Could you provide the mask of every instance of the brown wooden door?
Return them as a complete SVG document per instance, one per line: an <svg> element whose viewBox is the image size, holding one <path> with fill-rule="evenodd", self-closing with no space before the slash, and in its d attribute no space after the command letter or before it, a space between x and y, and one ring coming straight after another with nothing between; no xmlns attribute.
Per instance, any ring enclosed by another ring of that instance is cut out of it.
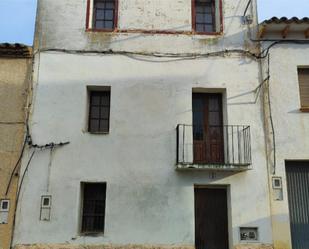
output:
<svg viewBox="0 0 309 249"><path fill-rule="evenodd" d="M195 249L229 249L228 234L228 228L227 205L227 198L226 189L220 189L206 188L196 187L195 190Z"/></svg>
<svg viewBox="0 0 309 249"><path fill-rule="evenodd" d="M193 113L193 135L194 157L194 163L223 163L224 161L223 129L222 122L222 94L197 93L193 93L192 101Z"/></svg>

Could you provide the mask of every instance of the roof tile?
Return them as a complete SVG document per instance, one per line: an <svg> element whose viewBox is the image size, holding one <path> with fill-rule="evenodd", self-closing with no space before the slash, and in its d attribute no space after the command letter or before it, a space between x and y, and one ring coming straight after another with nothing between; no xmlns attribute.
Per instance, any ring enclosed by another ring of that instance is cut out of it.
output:
<svg viewBox="0 0 309 249"><path fill-rule="evenodd" d="M10 43L0 43L0 57L13 58L27 58L31 57L32 51L31 47L27 46L23 44L15 43L14 44Z"/></svg>

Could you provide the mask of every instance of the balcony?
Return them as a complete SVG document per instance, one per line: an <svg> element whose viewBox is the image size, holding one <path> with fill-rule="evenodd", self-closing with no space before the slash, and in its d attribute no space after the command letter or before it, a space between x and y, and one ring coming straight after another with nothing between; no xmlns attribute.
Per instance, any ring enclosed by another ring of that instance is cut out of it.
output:
<svg viewBox="0 0 309 249"><path fill-rule="evenodd" d="M207 126L200 126L180 124L176 127L177 147L176 170L213 170L236 171L243 171L251 169L251 151L250 130L250 126L240 125Z"/></svg>

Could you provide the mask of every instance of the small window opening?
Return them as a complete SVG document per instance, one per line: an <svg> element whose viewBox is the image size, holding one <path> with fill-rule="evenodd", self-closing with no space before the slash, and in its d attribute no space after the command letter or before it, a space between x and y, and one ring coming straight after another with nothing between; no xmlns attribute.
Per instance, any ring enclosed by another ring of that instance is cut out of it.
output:
<svg viewBox="0 0 309 249"><path fill-rule="evenodd" d="M103 233L105 224L105 215L106 193L106 183L82 183L83 198L82 203L82 222L81 233Z"/></svg>
<svg viewBox="0 0 309 249"><path fill-rule="evenodd" d="M298 68L299 89L300 93L301 110L308 111L309 111L309 68Z"/></svg>
<svg viewBox="0 0 309 249"><path fill-rule="evenodd" d="M91 133L108 133L109 131L110 113L110 90L98 91L92 91L91 89L90 94L89 112L89 116L88 131Z"/></svg>
<svg viewBox="0 0 309 249"><path fill-rule="evenodd" d="M196 32L201 33L215 33L221 31L221 20L220 1L222 0L192 0L192 13L193 28Z"/></svg>
<svg viewBox="0 0 309 249"><path fill-rule="evenodd" d="M93 3L93 26L95 29L108 30L112 30L116 28L117 18L117 1L115 0L94 0Z"/></svg>

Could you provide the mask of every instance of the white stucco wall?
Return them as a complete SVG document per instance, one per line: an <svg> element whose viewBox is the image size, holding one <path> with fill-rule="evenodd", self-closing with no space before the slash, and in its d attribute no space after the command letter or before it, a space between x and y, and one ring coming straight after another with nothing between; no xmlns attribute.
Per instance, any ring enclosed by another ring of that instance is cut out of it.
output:
<svg viewBox="0 0 309 249"><path fill-rule="evenodd" d="M238 244L238 226L258 226L260 230L260 238L262 242L271 243L267 182L262 116L260 103L252 104L255 95L236 96L252 90L258 85L258 72L256 62L241 58L226 58L158 63L145 62L121 56L85 56L42 53L40 64L40 77L36 95L36 102L32 120L31 131L34 142L40 144L51 142L70 141L69 145L55 150L52 162L50 181L50 193L53 197L52 218L50 222L39 221L39 212L40 196L45 193L49 159L49 151L38 151L34 157L26 177L18 211L15 243L57 243L66 241L80 243L133 243L194 244L194 184L219 184L230 185L230 206L233 243ZM175 172L176 148L176 124L181 123L191 123L192 117L191 96L193 87L218 88L226 88L228 124L246 124L251 126L253 170L241 173L217 173L216 179L210 179L210 172ZM80 181L107 181L106 231L104 237L78 237L79 225ZM87 114L87 85L111 85L111 106L110 135L92 135L86 132Z"/></svg>
<svg viewBox="0 0 309 249"><path fill-rule="evenodd" d="M189 53L216 51L222 49L248 47L250 43L247 32L247 25L243 24L242 16L248 1L246 0L223 0L222 10L223 14L223 34L218 36L181 34L149 34L114 32L85 32L86 21L87 0L41 0L38 4L38 18L36 38L36 43L40 42L41 48L48 48L102 50L150 52ZM175 1L155 0L119 0L119 20L118 28L120 31L125 29L132 30L140 29L147 30L155 30L182 31L186 32L191 31L192 24L191 9L191 0L179 0ZM257 23L254 7L250 7L248 13L253 15L254 19L253 26Z"/></svg>
<svg viewBox="0 0 309 249"><path fill-rule="evenodd" d="M172 61L164 59L118 55L84 55L48 52L42 52L36 56L35 94L30 127L34 143L43 144L51 142L70 141L69 145L54 150L49 178L48 174L49 151L37 151L26 174L18 209L14 244L51 243L98 244L106 243L121 244L194 244L194 184L228 185L229 201L230 245L239 244L239 226L259 227L259 242L272 243L262 110L260 99L254 104L255 96L253 91L260 83L258 62L248 57L232 55L199 59ZM39 8L36 42L43 49L49 48L128 51L135 52L202 53L234 48L255 49L255 45L248 42L247 29L241 22L241 16L248 1L223 0L224 24L224 34L214 37L209 36L124 33L99 33L85 32L86 1L41 0ZM181 172L175 170L176 154L176 126L180 123L192 124L192 88L219 89L225 93L225 124L236 125L251 125L252 170L240 173L216 172L214 177L208 172ZM96 237L79 235L80 209L80 185L81 181L107 181L105 235ZM131 29L139 25L161 29L187 25L183 30L189 30L191 19L188 9L190 0L177 1L177 8L171 8L168 17L161 16L154 23L152 14L139 16L140 5L146 1L120 0L120 27ZM106 135L92 135L87 132L87 86L111 86L111 104L110 133ZM52 200L51 222L39 221L41 195L45 194L48 177ZM163 5L145 4L145 8L155 13L167 5L167 1L158 1ZM23 160L23 169L28 160L31 151L27 151Z"/></svg>
<svg viewBox="0 0 309 249"><path fill-rule="evenodd" d="M270 51L270 96L276 141L276 176L282 177L283 185L283 201L273 201L274 228L277 232L275 237L279 244L281 243L282 248L290 248L289 245L291 243L287 192L285 164L285 160L309 160L309 152L309 113L300 112L300 97L297 66L309 66L309 45L285 44L280 44L273 47ZM270 45L265 43L265 46Z"/></svg>

